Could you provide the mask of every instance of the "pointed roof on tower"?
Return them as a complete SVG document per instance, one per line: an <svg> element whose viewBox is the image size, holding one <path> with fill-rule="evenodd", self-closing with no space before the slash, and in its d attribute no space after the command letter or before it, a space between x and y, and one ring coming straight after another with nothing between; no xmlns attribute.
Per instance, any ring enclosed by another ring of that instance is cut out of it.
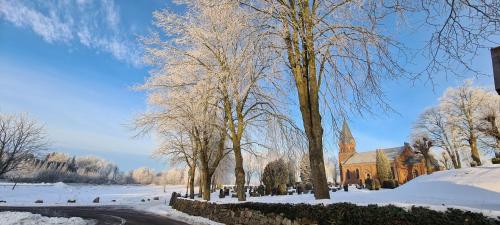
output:
<svg viewBox="0 0 500 225"><path fill-rule="evenodd" d="M346 121L344 119L342 129L340 135L340 142L342 142L346 143L352 141L354 141L354 138Z"/></svg>

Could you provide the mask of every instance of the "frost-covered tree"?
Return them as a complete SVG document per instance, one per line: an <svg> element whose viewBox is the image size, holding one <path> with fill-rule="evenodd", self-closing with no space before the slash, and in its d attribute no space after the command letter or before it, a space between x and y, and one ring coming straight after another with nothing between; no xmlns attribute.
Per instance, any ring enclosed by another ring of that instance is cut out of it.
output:
<svg viewBox="0 0 500 225"><path fill-rule="evenodd" d="M155 177L155 172L151 169L146 167L143 167L133 170L131 176L135 182L142 184L151 184L153 181Z"/></svg>
<svg viewBox="0 0 500 225"><path fill-rule="evenodd" d="M461 158L462 158L460 153L463 149L463 145L460 140L457 129L458 129L455 125L454 118L447 114L447 113L442 107L436 106L438 107L433 107L426 110L420 115L414 127L414 133L426 135L433 143L433 145L442 149L446 151L447 155L451 160L452 166L456 169L461 168Z"/></svg>
<svg viewBox="0 0 500 225"><path fill-rule="evenodd" d="M432 141L433 145L446 151L452 162L454 168L461 168L461 160L468 160L464 157L470 155L475 164L481 164L480 153L487 154L494 150L498 150L498 140L496 137L499 122L495 119L500 113L500 97L493 92L479 87L472 86L472 82L469 80L460 86L455 88L448 88L440 99L438 105L430 108L423 112L420 116L414 127L414 133L426 135Z"/></svg>
<svg viewBox="0 0 500 225"><path fill-rule="evenodd" d="M259 169L259 167L258 160L262 160L260 156L248 153L245 154L243 154L243 159L245 173L246 179L245 178L247 187L248 186L251 185L251 181L252 179L256 174Z"/></svg>
<svg viewBox="0 0 500 225"><path fill-rule="evenodd" d="M197 159L198 155L196 151L196 148L191 141L189 133L185 131L185 128L181 126L177 126L174 130L172 126L158 126L157 130L159 134L161 142L160 146L155 150L154 155L160 157L164 157L169 159L171 165L178 165L176 164L186 165L188 169L187 186L190 198L194 198L194 188L195 176L197 165Z"/></svg>
<svg viewBox="0 0 500 225"><path fill-rule="evenodd" d="M46 139L44 127L34 120L24 115L11 115L0 113L0 177L4 175L5 173L19 169L23 164L23 162L35 156L40 152L46 149L48 143Z"/></svg>
<svg viewBox="0 0 500 225"><path fill-rule="evenodd" d="M59 152L54 152L47 154L46 159L47 161L58 162L68 162L70 159L69 155L65 153Z"/></svg>
<svg viewBox="0 0 500 225"><path fill-rule="evenodd" d="M393 179L392 178L392 173L389 161L387 157L384 152L385 151L380 150L376 150L376 165L378 178L381 184L384 181Z"/></svg>
<svg viewBox="0 0 500 225"><path fill-rule="evenodd" d="M462 86L455 88L448 88L440 100L440 106L445 110L449 117L453 118L451 121L454 128L456 128L459 138L470 151L472 159L476 165L481 165L481 161L479 149L481 147L478 145L482 142L487 142L486 138L480 131L481 118L482 118L491 110L487 105L491 102L497 106L499 105L500 97L491 91L489 92L482 88L477 87L473 87L471 81L466 81ZM499 107L493 107L494 113L498 115ZM486 146L480 149L486 149Z"/></svg>
<svg viewBox="0 0 500 225"><path fill-rule="evenodd" d="M246 131L253 126L263 126L265 122L265 117L278 115L274 102L276 97L272 90L276 85L271 84L277 74L273 69L274 52L269 50L268 36L260 35L263 28L255 25L260 23L257 19L252 17L234 1L222 1L205 0L201 1L185 1L188 12L181 14L175 13L167 9L154 13L155 23L169 39L163 41L158 34L146 40L148 47L148 61L158 65L160 69L156 74L163 74L163 82L170 79L170 85L164 85L174 91L181 89L205 88L205 93L198 93L204 95L209 95L208 106L202 109L214 108L209 123L213 123L213 118L219 119L210 129L217 130L218 135L210 135L211 138L219 139L219 144L224 145L227 138L230 142L235 161L235 170L238 198L241 202L245 199L244 189L245 181L242 152L248 143L244 138L248 139L251 135ZM197 74L186 76L186 70L190 74ZM205 160L201 156L197 160ZM219 147L225 150L225 146ZM204 169L200 167L202 174Z"/></svg>
<svg viewBox="0 0 500 225"><path fill-rule="evenodd" d="M337 184L338 175L337 166L337 159L333 156L328 158L325 164L326 164L326 172L328 180L335 184Z"/></svg>
<svg viewBox="0 0 500 225"><path fill-rule="evenodd" d="M308 183L312 183L311 170L309 156L308 154L304 154L301 159L300 162L299 168L301 181L305 184Z"/></svg>

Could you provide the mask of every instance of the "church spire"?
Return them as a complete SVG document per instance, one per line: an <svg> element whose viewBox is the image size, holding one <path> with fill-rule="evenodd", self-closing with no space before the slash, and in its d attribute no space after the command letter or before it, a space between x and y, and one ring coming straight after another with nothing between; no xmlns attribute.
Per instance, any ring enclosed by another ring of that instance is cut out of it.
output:
<svg viewBox="0 0 500 225"><path fill-rule="evenodd" d="M351 132L349 127L346 121L344 119L342 129L340 135L340 142L347 143L348 143L355 140L354 139Z"/></svg>

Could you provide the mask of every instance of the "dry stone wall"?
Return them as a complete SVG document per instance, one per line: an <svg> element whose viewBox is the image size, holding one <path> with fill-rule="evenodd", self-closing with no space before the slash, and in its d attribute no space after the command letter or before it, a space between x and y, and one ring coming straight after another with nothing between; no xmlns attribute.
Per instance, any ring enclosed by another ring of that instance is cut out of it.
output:
<svg viewBox="0 0 500 225"><path fill-rule="evenodd" d="M459 224L470 225L500 225L500 218L495 219L486 217L481 214L454 209L449 209L444 212L440 212L421 207L413 207L409 209L405 209L390 205L386 206L369 205L367 206L359 206L348 203L339 203L327 205L289 204L279 204L253 203L249 202L234 204L219 204L182 198L173 198L170 205L175 209L191 215L204 217L218 222L230 225L297 225L301 224L310 225L314 224L323 225L359 225L363 224L382 225L424 225L428 224L453 225Z"/></svg>

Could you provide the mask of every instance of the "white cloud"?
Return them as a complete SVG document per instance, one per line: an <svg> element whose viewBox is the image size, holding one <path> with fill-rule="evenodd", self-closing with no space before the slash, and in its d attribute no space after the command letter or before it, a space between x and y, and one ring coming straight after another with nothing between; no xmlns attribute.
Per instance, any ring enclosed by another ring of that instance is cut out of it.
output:
<svg viewBox="0 0 500 225"><path fill-rule="evenodd" d="M49 42L58 41L62 41L66 42L72 39L72 34L69 25L61 21L53 14L48 15L44 15L36 10L29 8L17 1L0 0L0 12L3 17L14 24L19 27L27 27L31 28L34 32L40 35L45 41Z"/></svg>
<svg viewBox="0 0 500 225"><path fill-rule="evenodd" d="M30 29L49 43L60 42L70 45L74 41L78 42L86 47L105 52L110 54L117 59L135 65L139 65L141 60L139 51L134 39L130 39L127 35L128 32L120 29L120 14L118 9L113 0L94 1L90 0L60 1L44 1L0 0L0 18L10 22L16 26Z"/></svg>

